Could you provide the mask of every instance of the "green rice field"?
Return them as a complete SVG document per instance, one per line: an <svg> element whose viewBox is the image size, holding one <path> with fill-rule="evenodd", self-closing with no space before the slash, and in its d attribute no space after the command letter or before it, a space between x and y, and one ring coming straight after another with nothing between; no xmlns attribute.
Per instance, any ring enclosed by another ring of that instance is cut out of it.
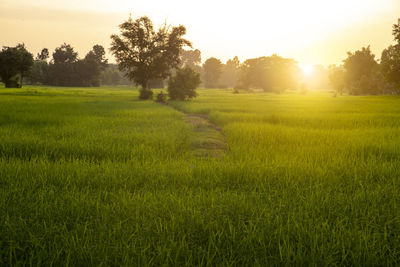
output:
<svg viewBox="0 0 400 267"><path fill-rule="evenodd" d="M400 96L333 96L326 92L314 92L304 95L289 93L279 95L258 92L233 94L231 90L215 89L201 89L196 100L163 105L150 101L138 101L138 89L126 87L74 88L26 86L21 89L0 89L0 266L7 266L224 266L400 266Z"/></svg>

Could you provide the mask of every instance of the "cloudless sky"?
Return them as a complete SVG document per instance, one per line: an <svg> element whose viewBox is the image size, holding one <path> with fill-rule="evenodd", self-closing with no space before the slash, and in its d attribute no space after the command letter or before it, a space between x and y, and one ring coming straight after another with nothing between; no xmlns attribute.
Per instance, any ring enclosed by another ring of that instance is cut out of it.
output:
<svg viewBox="0 0 400 267"><path fill-rule="evenodd" d="M276 53L282 56L293 58L302 64L339 64L346 56L346 52L357 50L364 46L371 45L372 50L379 59L382 50L392 43L392 27L400 16L400 0L248 0L244 1L226 0L206 0L200 1L176 0L25 0L0 0L0 45L13 46L20 42L24 42L29 50L36 55L44 46L52 50L64 42L70 43L82 58L94 44L99 44L108 49L110 45L110 35L118 32L118 25L128 18L130 13L136 18L147 14L157 26L164 22L175 25L181 24L187 27L187 38L192 42L194 47L201 50L203 60L214 55L224 61L237 55L240 60L262 56L266 56ZM114 61L109 54L110 62Z"/></svg>

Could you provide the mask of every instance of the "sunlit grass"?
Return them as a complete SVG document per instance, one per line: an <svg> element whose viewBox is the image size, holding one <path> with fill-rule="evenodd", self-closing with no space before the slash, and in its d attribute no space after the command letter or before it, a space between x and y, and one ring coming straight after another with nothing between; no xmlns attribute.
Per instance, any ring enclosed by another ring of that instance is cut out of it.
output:
<svg viewBox="0 0 400 267"><path fill-rule="evenodd" d="M200 90L200 96L192 102L173 102L168 106L137 100L138 92L131 88L101 89L28 87L14 90L0 89L0 265L32 264L37 265L190 265L393 265L399 264L400 238L399 192L400 156L400 99L395 97L334 97L319 93L303 96L292 94L277 95L260 93L235 95L226 90ZM196 157L192 152L193 128L185 122L183 112L207 115L211 121L221 127L227 146L222 157L212 158Z"/></svg>

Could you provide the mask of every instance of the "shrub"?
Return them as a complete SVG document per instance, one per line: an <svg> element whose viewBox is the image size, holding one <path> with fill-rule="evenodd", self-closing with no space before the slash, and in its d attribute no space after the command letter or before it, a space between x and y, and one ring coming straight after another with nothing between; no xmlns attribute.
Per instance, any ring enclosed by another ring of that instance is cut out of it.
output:
<svg viewBox="0 0 400 267"><path fill-rule="evenodd" d="M188 67L177 70L175 76L171 77L168 83L168 93L171 100L184 100L193 98L197 96L195 89L199 86L201 82L200 78L200 74Z"/></svg>
<svg viewBox="0 0 400 267"><path fill-rule="evenodd" d="M139 93L139 99L144 100L149 100L153 99L153 91L147 88L141 88L139 91L140 95Z"/></svg>
<svg viewBox="0 0 400 267"><path fill-rule="evenodd" d="M156 102L162 103L166 103L166 96L167 96L162 90L161 92L157 94L156 98Z"/></svg>

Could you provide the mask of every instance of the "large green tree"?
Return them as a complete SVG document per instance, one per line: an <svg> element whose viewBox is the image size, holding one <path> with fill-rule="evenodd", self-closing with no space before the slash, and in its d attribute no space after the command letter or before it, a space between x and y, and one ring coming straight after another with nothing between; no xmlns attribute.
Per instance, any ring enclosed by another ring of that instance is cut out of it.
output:
<svg viewBox="0 0 400 267"><path fill-rule="evenodd" d="M137 84L141 86L141 99L151 98L149 83L150 80L164 79L170 76L171 70L178 67L180 62L180 52L183 47L187 46L191 47L191 43L182 36L186 34L186 28L182 25L175 27L165 25L161 27L156 31L151 20L145 16L134 21L130 18L119 26L120 30L120 35L115 34L111 36L112 41L111 46L111 52L115 57L120 70L124 72L126 76Z"/></svg>
<svg viewBox="0 0 400 267"><path fill-rule="evenodd" d="M0 76L6 87L22 87L24 75L26 75L31 68L34 62L32 54L28 52L23 44L19 44L15 47L4 47L0 53Z"/></svg>

